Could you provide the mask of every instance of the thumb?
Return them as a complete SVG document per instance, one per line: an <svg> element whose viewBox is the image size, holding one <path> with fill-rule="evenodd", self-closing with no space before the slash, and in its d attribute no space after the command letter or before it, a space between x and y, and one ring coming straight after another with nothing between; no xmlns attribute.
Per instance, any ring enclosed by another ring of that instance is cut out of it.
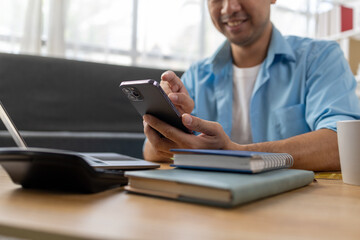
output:
<svg viewBox="0 0 360 240"><path fill-rule="evenodd" d="M221 125L216 122L207 121L191 115L186 113L185 112L182 116L182 121L185 126L189 129L193 131L199 132L210 136L214 136L217 135L219 128L218 130L219 127L222 128Z"/></svg>

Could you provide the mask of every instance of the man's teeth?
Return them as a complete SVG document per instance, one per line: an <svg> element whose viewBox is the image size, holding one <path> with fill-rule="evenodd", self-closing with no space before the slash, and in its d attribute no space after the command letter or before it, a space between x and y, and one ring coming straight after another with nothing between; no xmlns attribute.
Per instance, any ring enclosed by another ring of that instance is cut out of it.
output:
<svg viewBox="0 0 360 240"><path fill-rule="evenodd" d="M243 21L234 21L232 22L228 22L227 24L231 27L233 27L241 24Z"/></svg>

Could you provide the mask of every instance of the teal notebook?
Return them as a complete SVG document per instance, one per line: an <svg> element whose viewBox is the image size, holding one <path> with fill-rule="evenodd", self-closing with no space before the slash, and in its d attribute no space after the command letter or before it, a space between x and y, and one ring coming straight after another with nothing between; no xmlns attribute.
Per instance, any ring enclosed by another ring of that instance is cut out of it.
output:
<svg viewBox="0 0 360 240"><path fill-rule="evenodd" d="M188 202L225 207L230 207L260 199L301 187L310 184L314 178L314 174L312 171L288 169L281 169L255 174L243 174L227 172L222 172L176 169L170 169L168 170L153 170L126 172L125 176L129 178L129 185L125 189L132 192L174 199Z"/></svg>

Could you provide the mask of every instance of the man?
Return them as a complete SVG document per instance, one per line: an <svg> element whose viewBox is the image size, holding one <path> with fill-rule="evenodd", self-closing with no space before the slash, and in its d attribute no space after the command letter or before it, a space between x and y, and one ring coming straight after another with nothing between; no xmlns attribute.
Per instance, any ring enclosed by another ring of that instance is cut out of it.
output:
<svg viewBox="0 0 360 240"><path fill-rule="evenodd" d="M144 149L144 158L148 160L168 160L173 156L169 149L176 148L203 148L290 153L294 158L294 168L316 170L336 170L340 169L337 142L336 121L360 118L359 101L355 94L356 83L342 52L336 43L327 41L318 41L296 37L283 37L270 21L270 6L277 0L208 0L208 8L215 27L228 39L212 57L194 64L186 71L181 80L171 71L163 73L161 84L174 104L181 111L184 125L200 134L196 135L187 134L149 115L144 115L144 131L147 137Z"/></svg>

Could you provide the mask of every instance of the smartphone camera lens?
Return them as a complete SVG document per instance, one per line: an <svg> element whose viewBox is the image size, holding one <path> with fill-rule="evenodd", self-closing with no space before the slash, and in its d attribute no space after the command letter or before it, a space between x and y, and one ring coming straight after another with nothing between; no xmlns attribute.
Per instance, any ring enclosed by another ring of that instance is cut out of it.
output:
<svg viewBox="0 0 360 240"><path fill-rule="evenodd" d="M143 99L143 98L139 90L134 87L129 87L127 88L122 88L122 90L127 96L129 100L134 101L142 101Z"/></svg>
<svg viewBox="0 0 360 240"><path fill-rule="evenodd" d="M138 90L134 89L136 90L133 90L131 94L136 100L133 101L142 101L143 99L142 95L141 94Z"/></svg>
<svg viewBox="0 0 360 240"><path fill-rule="evenodd" d="M130 94L129 93L128 98L132 101L136 101L137 100L136 97Z"/></svg>
<svg viewBox="0 0 360 240"><path fill-rule="evenodd" d="M133 91L133 96L137 97L136 98L140 97L140 96L139 92L135 91Z"/></svg>
<svg viewBox="0 0 360 240"><path fill-rule="evenodd" d="M132 92L127 88L122 88L122 91L126 94L128 94Z"/></svg>

